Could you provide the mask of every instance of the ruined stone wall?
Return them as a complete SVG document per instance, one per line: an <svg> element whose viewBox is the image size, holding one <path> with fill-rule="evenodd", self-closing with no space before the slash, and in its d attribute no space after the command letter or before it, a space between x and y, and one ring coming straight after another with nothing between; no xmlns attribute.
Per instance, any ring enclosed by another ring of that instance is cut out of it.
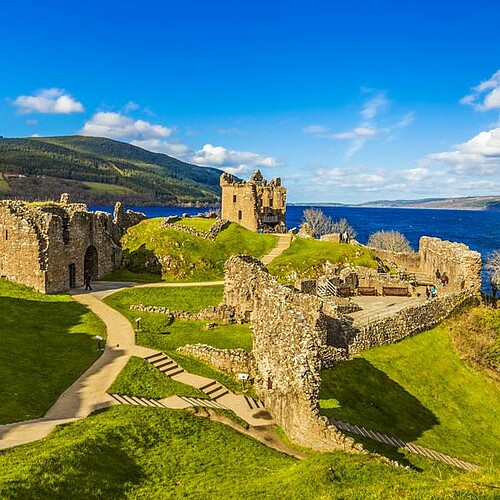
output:
<svg viewBox="0 0 500 500"><path fill-rule="evenodd" d="M449 283L448 287L450 291L457 291L466 290L475 293L479 293L481 286L481 274L482 262L480 253L475 251L471 251L466 245L424 236L420 239L419 248L419 253L421 257L420 271L434 277L437 268L442 272L446 272L449 278Z"/></svg>
<svg viewBox="0 0 500 500"><path fill-rule="evenodd" d="M415 272L435 279L436 270L447 273L449 280L448 288L450 292L456 292L464 290L479 293L481 286L481 274L482 262L480 252L472 251L464 244L446 241L432 237L422 236L419 241L419 253L401 253L372 249L375 255L390 265L394 264L400 268L411 272Z"/></svg>
<svg viewBox="0 0 500 500"><path fill-rule="evenodd" d="M220 184L222 189L221 206L221 218L237 223L252 231L262 230L281 233L286 232L285 216L286 212L286 189L281 186L280 178L268 182L264 180L258 170L252 176L248 182L239 182L232 175L225 173L221 175Z"/></svg>
<svg viewBox="0 0 500 500"><path fill-rule="evenodd" d="M251 319L253 331L253 352L256 372L254 385L259 395L277 423L294 443L319 450L331 450L336 449L355 450L353 440L344 436L319 413L318 399L320 385L321 351L327 340L328 321L322 311L322 303L318 298L303 294L278 284L259 260L246 256L234 256L226 262L226 285L224 295L224 304L235 308L237 315Z"/></svg>
<svg viewBox="0 0 500 500"><path fill-rule="evenodd" d="M224 372L234 375L241 373L247 373L255 377L255 371L253 355L241 349L218 349L214 347L203 344L196 344L194 345L187 345L176 349L181 353L192 356L205 362Z"/></svg>
<svg viewBox="0 0 500 500"><path fill-rule="evenodd" d="M394 252L372 248L370 246L370 250L372 250L375 256L379 258L390 267L394 267L411 272L415 272L419 270L421 261L421 257L419 253L412 252L410 253L398 252Z"/></svg>
<svg viewBox="0 0 500 500"><path fill-rule="evenodd" d="M85 257L88 251L93 256L91 268L94 280L121 266L121 249L116 240L128 225L142 218L131 212L121 218L118 225L113 222L109 214L102 212L90 213L85 204L70 204L67 196L62 196L63 203L29 203L8 200L0 202L0 223L2 232L0 239L0 247L2 254L0 264L0 274L12 280L34 288L39 291L49 293L69 290L71 283L70 275L74 281L73 286L82 286L84 279Z"/></svg>
<svg viewBox="0 0 500 500"><path fill-rule="evenodd" d="M26 285L40 291L45 291L45 275L47 263L44 258L47 243L40 230L40 226L44 227L47 223L47 217L38 214L33 210L27 209L22 202L12 201L1 201L0 206L0 276Z"/></svg>
<svg viewBox="0 0 500 500"><path fill-rule="evenodd" d="M333 345L340 345L344 342L349 356L353 355L365 350L382 345L391 344L418 333L431 329L447 317L462 303L471 297L471 292L462 292L444 295L440 297L428 300L417 305L410 306L403 309L391 316L371 321L365 325L356 327L347 322L343 322L341 330L335 332L337 342Z"/></svg>
<svg viewBox="0 0 500 500"><path fill-rule="evenodd" d="M110 214L102 212L93 213L86 210L72 210L70 205L68 211L65 207L60 214L53 214L46 235L47 243L47 255L46 292L50 293L70 289L69 276L69 266L75 264L75 286L82 286L84 282L85 255L89 247L94 247L97 254L96 265L92 272L93 279L98 279L119 266L121 262L121 250L112 236L113 226Z"/></svg>

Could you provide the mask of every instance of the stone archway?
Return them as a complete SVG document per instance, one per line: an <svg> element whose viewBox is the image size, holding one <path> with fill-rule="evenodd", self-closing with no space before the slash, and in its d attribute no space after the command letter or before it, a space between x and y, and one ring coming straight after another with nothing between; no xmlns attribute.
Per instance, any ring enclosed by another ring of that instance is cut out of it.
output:
<svg viewBox="0 0 500 500"><path fill-rule="evenodd" d="M96 279L99 277L98 270L99 272L98 263L98 254L95 246L92 245L87 248L84 259L84 275L87 275L89 272L92 279Z"/></svg>

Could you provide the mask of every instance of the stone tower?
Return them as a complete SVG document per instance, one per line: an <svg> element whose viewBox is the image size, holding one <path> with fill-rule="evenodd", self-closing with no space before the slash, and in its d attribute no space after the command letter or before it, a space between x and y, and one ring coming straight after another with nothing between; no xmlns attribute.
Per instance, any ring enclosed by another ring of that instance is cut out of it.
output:
<svg viewBox="0 0 500 500"><path fill-rule="evenodd" d="M221 218L235 222L252 231L258 231L280 233L286 233L286 188L282 186L280 177L270 181L265 180L258 169L247 182L238 180L232 175L228 173L222 173L220 180L222 191L222 199Z"/></svg>

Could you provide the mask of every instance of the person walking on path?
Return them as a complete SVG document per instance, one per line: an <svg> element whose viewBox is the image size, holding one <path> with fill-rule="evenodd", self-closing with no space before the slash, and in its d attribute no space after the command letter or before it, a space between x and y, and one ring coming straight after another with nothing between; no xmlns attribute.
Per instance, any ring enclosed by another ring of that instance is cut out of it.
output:
<svg viewBox="0 0 500 500"><path fill-rule="evenodd" d="M90 284L91 280L91 275L90 271L86 270L84 276L85 289L86 291L88 290L92 291L92 288Z"/></svg>

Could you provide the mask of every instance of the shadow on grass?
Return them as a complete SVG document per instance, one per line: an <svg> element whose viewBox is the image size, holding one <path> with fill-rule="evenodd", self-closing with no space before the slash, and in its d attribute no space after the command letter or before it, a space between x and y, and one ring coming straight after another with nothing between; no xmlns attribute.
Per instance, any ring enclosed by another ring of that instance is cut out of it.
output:
<svg viewBox="0 0 500 500"><path fill-rule="evenodd" d="M321 375L322 381L320 392L321 413L329 417L372 429L388 435L397 437L405 441L414 441L426 431L439 423L438 418L415 397L381 371L363 358L356 358L342 363L331 369L323 371Z"/></svg>
<svg viewBox="0 0 500 500"><path fill-rule="evenodd" d="M34 295L32 300L5 296L0 297L0 305L2 312L0 327L0 396L2 403L0 410L0 424L40 417L54 403L61 393L89 367L101 355L96 340L89 334L102 333L99 329L95 331L83 331L87 329L94 330L97 324L82 318L89 313L87 309L73 301L46 296L36 300L35 292L29 292Z"/></svg>
<svg viewBox="0 0 500 500"><path fill-rule="evenodd" d="M162 271L162 267L160 262L154 251L147 249L145 244L143 243L136 249L132 251L125 249L123 251L122 262L124 267L128 270L134 273L138 273L145 272L150 274L157 275L161 278Z"/></svg>

